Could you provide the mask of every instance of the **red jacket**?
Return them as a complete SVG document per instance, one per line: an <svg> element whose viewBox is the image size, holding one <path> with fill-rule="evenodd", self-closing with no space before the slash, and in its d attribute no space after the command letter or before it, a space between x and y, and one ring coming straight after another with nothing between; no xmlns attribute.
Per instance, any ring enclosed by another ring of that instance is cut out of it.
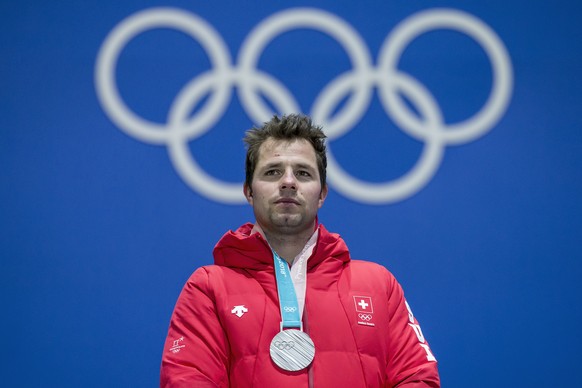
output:
<svg viewBox="0 0 582 388"><path fill-rule="evenodd" d="M195 271L184 287L175 307L162 357L161 387L440 387L437 365L416 321L405 302L402 289L393 276L382 266L368 262L351 260L347 247L339 235L330 233L320 224L317 246L307 262L307 284L303 328L313 340L316 350L314 361L307 369L297 372L289 372L279 369L270 358L269 346L272 339L279 331L281 322L272 253L264 238L258 233L250 234L253 224L245 224L235 232L227 232L214 248L215 265L202 267Z"/></svg>

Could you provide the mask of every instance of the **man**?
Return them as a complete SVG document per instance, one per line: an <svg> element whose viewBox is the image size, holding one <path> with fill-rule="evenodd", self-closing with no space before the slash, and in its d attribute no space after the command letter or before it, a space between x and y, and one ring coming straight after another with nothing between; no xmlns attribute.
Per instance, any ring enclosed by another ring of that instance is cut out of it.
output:
<svg viewBox="0 0 582 388"><path fill-rule="evenodd" d="M254 212L256 224L246 224L224 235L214 249L214 265L198 268L187 282L176 304L162 358L161 386L168 387L439 387L440 383L435 359L403 295L401 287L384 267L370 262L351 260L347 246L339 235L328 232L318 221L317 214L327 195L324 133L304 115L288 115L281 118L276 116L262 127L249 130L244 138L247 145L245 195Z"/></svg>

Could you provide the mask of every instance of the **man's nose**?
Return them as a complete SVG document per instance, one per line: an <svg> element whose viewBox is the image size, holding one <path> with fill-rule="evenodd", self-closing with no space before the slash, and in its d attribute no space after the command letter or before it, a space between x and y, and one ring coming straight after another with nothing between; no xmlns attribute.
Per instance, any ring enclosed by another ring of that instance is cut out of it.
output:
<svg viewBox="0 0 582 388"><path fill-rule="evenodd" d="M297 179L294 173L291 169L287 169L283 175L280 182L280 188L283 189L296 189L297 187Z"/></svg>

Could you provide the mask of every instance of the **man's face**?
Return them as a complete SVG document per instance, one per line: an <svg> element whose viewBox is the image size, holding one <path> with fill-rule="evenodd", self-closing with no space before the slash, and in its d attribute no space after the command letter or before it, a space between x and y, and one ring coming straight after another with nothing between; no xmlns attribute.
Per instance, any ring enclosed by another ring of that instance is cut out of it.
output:
<svg viewBox="0 0 582 388"><path fill-rule="evenodd" d="M245 186L244 190L247 200L253 207L256 220L261 227L267 234L272 233L289 235L312 234L318 209L322 206L327 194L327 187L322 188L316 158L315 151L310 143L306 139L284 140L277 140L269 138L260 147L258 160L254 173L251 187Z"/></svg>

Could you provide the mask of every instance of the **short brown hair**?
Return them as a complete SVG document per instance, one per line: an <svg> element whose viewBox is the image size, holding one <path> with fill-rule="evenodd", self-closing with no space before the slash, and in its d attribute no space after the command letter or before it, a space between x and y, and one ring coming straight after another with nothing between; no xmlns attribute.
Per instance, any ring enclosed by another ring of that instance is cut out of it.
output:
<svg viewBox="0 0 582 388"><path fill-rule="evenodd" d="M247 131L243 140L247 147L245 166L245 170L246 176L245 183L250 189L255 169L259 158L259 150L261 146L267 139L272 138L278 140L286 140L305 139L312 145L315 151L316 158L322 189L326 184L326 169L327 165L326 148L324 140L326 137L321 127L313 124L311 118L305 115L299 114L289 114L280 117L276 115L269 121L264 123L262 127L254 127Z"/></svg>

